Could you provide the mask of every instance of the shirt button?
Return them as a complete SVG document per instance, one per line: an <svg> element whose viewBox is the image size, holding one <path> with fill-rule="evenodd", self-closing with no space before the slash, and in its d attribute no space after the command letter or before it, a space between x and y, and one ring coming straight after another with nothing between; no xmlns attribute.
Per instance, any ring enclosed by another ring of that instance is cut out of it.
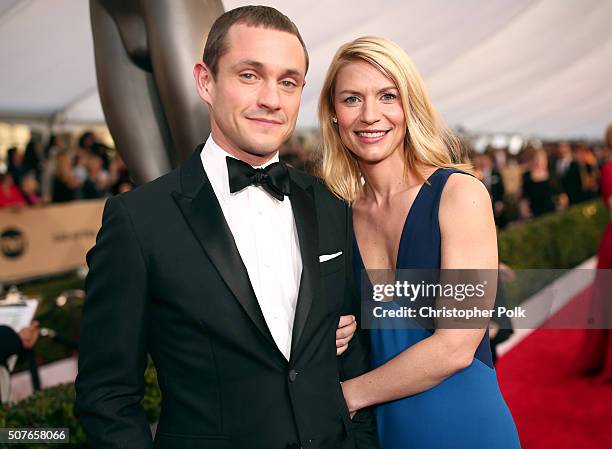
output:
<svg viewBox="0 0 612 449"><path fill-rule="evenodd" d="M294 383L298 375L298 373L296 370L292 369L289 373L289 381Z"/></svg>

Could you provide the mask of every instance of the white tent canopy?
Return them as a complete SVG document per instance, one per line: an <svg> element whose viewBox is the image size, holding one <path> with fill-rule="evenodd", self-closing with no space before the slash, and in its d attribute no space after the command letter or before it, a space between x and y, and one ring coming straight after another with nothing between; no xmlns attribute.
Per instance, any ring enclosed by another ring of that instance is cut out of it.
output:
<svg viewBox="0 0 612 449"><path fill-rule="evenodd" d="M344 42L362 35L380 35L396 40L415 61L426 81L435 105L450 125L477 132L515 133L545 137L601 137L605 127L612 119L612 3L608 0L464 0L460 2L441 0L412 0L376 2L359 0L312 0L308 2L277 0L262 3L276 7L294 20L300 29L309 50L311 62L298 127L317 126L316 111L317 96L327 67L335 50ZM88 0L0 0L0 120L52 121L71 124L102 123L104 119L97 93ZM224 0L226 10L248 3L243 1Z"/></svg>

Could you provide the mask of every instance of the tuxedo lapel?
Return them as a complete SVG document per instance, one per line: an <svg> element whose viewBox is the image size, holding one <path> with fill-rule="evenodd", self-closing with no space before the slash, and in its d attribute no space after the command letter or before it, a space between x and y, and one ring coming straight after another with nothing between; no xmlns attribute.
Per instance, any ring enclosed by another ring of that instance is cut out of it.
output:
<svg viewBox="0 0 612 449"><path fill-rule="evenodd" d="M312 185L305 189L292 179L291 184L291 203L297 230L302 261L302 272L293 327L291 350L291 358L294 358L301 337L312 305L313 298L318 296L319 265L318 260L318 227Z"/></svg>
<svg viewBox="0 0 612 449"><path fill-rule="evenodd" d="M251 284L249 277L219 203L213 189L203 168L200 156L201 144L181 169L181 182L182 192L172 192L173 198L180 209L191 230L223 279L225 283L253 322L266 338L277 348L263 315Z"/></svg>

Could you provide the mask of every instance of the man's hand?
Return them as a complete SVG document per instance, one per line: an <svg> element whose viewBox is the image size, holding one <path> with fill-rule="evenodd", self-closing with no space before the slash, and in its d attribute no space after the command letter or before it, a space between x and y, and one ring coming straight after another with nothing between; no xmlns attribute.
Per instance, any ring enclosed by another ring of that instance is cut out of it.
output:
<svg viewBox="0 0 612 449"><path fill-rule="evenodd" d="M348 347L348 345L354 334L356 330L357 326L355 316L351 315L345 315L340 317L338 328L336 332L336 340L337 354L338 356L345 352Z"/></svg>
<svg viewBox="0 0 612 449"><path fill-rule="evenodd" d="M32 321L30 325L25 327L20 330L18 334L22 342L22 346L26 349L30 349L33 347L37 340L40 332L39 327L39 321Z"/></svg>

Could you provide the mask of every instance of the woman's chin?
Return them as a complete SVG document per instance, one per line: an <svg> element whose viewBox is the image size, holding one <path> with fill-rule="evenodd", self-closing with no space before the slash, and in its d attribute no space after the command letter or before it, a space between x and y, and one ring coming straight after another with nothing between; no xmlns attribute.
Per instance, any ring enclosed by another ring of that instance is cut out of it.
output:
<svg viewBox="0 0 612 449"><path fill-rule="evenodd" d="M390 154L381 152L368 152L364 154L363 153L358 156L359 161L364 164L371 165L375 165L384 161L389 158Z"/></svg>

